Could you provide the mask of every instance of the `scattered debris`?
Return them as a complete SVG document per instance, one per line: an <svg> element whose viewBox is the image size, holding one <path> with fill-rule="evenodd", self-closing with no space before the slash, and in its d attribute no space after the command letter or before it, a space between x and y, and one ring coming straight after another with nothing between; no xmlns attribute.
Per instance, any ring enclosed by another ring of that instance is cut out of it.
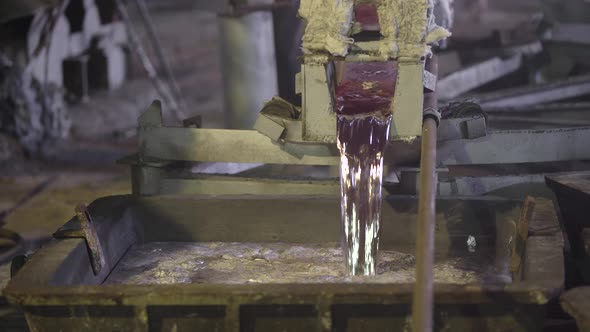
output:
<svg viewBox="0 0 590 332"><path fill-rule="evenodd" d="M0 130L18 139L26 151L31 154L38 154L42 148L43 143L53 140L68 137L71 124L67 107L63 100L63 90L53 83L43 83L34 78L29 67L22 69L2 54L0 54Z"/></svg>
<svg viewBox="0 0 590 332"><path fill-rule="evenodd" d="M475 237L471 235L469 235L467 240L467 244L468 250L470 253L474 253L476 251L476 247L477 245Z"/></svg>

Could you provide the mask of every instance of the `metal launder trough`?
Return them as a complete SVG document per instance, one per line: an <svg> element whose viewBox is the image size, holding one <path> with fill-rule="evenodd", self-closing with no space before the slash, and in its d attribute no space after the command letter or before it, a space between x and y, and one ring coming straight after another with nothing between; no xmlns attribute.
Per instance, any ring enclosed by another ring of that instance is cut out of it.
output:
<svg viewBox="0 0 590 332"><path fill-rule="evenodd" d="M101 198L89 205L88 210L100 249L91 249L90 242L81 237L94 236L74 218L56 232L56 238L35 253L10 282L4 292L9 301L23 308L31 331L364 331L401 331L409 327L412 283L377 283L368 279L361 282L258 283L233 283L213 282L177 284L107 284L113 270L135 246L157 242L212 242L287 243L292 245L338 243L340 239L339 199L335 196L251 196L155 196L151 197L117 196ZM538 199L534 209L525 245L519 249L522 265L512 272L512 282L448 283L435 285L435 329L441 331L540 331L547 303L558 296L563 286L563 242L552 202ZM454 250L467 250L466 240L471 236L478 240L476 249L490 247L501 261L516 238L515 228L523 202L492 198L450 198L437 201L436 251L440 254ZM416 198L390 196L384 205L381 244L383 250L405 246L411 248L415 236Z"/></svg>

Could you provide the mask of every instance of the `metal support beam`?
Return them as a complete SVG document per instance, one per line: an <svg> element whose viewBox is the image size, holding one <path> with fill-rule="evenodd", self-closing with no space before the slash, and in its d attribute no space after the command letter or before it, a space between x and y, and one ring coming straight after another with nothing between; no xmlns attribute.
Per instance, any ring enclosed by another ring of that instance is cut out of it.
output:
<svg viewBox="0 0 590 332"><path fill-rule="evenodd" d="M213 195L326 195L339 196L340 188L338 179L320 180L292 180L248 178L233 176L225 176L213 175L211 176L202 176L191 178L170 178L162 179L159 188L160 194L187 194L196 195L200 194Z"/></svg>
<svg viewBox="0 0 590 332"><path fill-rule="evenodd" d="M493 81L515 71L521 66L522 60L522 56L519 54L504 60L496 57L458 71L451 74L439 80L437 86L439 97L444 100L449 100L457 97L480 86Z"/></svg>
<svg viewBox="0 0 590 332"><path fill-rule="evenodd" d="M487 136L470 140L458 140L439 142L437 165L458 165L539 162L578 160L590 160L590 149L587 148L590 141L590 126L581 128L534 130L504 131L489 132Z"/></svg>
<svg viewBox="0 0 590 332"><path fill-rule="evenodd" d="M247 130L240 131L234 130L160 127L140 130L140 145L139 154L144 157L160 160L173 160L192 161L316 165L337 165L339 161L338 149L332 144L277 143L259 132ZM440 141L439 146L437 164L442 165L485 164L562 161L575 160L590 160L590 151L586 149L590 136L590 127L580 128L536 130L502 131L489 132L486 136L467 140L461 139Z"/></svg>
<svg viewBox="0 0 590 332"><path fill-rule="evenodd" d="M416 138L422 134L422 116L424 91L424 65L421 61L415 62L404 62L400 61L398 64L398 74L395 93L392 105L392 120L390 132L390 140L394 140L399 139L403 140Z"/></svg>
<svg viewBox="0 0 590 332"><path fill-rule="evenodd" d="M162 168L157 167L153 167L141 165L131 165L132 193L135 195L155 195L160 194L160 182L162 178L163 172Z"/></svg>
<svg viewBox="0 0 590 332"><path fill-rule="evenodd" d="M448 169L438 169L439 180L437 192L437 196L477 196L493 194L497 192L501 191L503 196L508 194L512 197L516 197L520 198L527 194L531 194L534 185L535 195L539 195L548 192L548 187L545 191L545 173L533 174L505 175L471 176L452 176L448 174ZM402 169L401 171L399 184L391 183L392 186L396 186L393 192L400 195L415 195L419 190L419 169ZM536 190L540 190L543 192L537 192Z"/></svg>
<svg viewBox="0 0 590 332"><path fill-rule="evenodd" d="M537 85L530 87L508 89L487 94L472 96L478 100L481 107L486 111L490 109L512 107L519 107L533 105L558 101L585 95L590 93L590 75L584 75L571 78L564 80L551 83Z"/></svg>
<svg viewBox="0 0 590 332"><path fill-rule="evenodd" d="M254 130L235 130L162 127L139 131L139 156L161 160L251 163L284 164L303 165L337 165L339 161L339 154L336 145L276 143L266 136Z"/></svg>

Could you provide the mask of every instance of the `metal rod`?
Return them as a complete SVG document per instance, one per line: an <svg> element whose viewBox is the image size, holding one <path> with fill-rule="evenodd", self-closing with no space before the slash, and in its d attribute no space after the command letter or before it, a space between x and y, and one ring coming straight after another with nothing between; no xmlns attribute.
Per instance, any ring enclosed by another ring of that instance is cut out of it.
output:
<svg viewBox="0 0 590 332"><path fill-rule="evenodd" d="M150 59L140 41L138 34L135 30L125 6L122 0L116 0L115 2L119 13L128 31L132 48L139 58L147 74L155 88L169 108L176 119L180 121L184 119L185 117L178 105L172 93L168 87L159 77Z"/></svg>
<svg viewBox="0 0 590 332"><path fill-rule="evenodd" d="M170 85L171 91L177 101L177 103L180 108L180 113L186 116L187 114L187 107L181 90L173 74L170 64L165 57L159 40L155 31L153 23L148 9L144 0L135 0L135 3L139 11L140 16L146 28L147 34L158 59L165 76L166 76Z"/></svg>
<svg viewBox="0 0 590 332"><path fill-rule="evenodd" d="M425 116L423 123L421 149L421 159L417 230L416 249L416 274L412 308L413 332L432 332L433 318L433 273L434 251L434 236L436 209L435 203L437 184L436 161L437 131L437 121L433 117ZM424 95L424 109L436 107L437 98L435 91ZM426 62L427 70L433 73L437 73L437 65L435 57Z"/></svg>

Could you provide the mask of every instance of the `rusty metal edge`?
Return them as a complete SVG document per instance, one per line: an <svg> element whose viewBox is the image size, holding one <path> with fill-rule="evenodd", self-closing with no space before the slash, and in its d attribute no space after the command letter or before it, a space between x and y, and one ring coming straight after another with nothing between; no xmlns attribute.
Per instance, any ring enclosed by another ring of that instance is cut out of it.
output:
<svg viewBox="0 0 590 332"><path fill-rule="evenodd" d="M585 176L590 176L590 171L583 171L579 172L575 172L562 174L550 175L545 176L545 181L546 185L555 191L559 191L565 193L569 195L574 195L580 197L589 195L584 189L578 185L579 178Z"/></svg>
<svg viewBox="0 0 590 332"><path fill-rule="evenodd" d="M238 299L248 303L314 304L321 298L329 298L332 303L409 303L414 285L410 283L400 284L361 284L340 283L336 284L287 284L253 285L201 284L171 285L99 285L43 287L36 286L23 288L9 285L3 293L10 302L23 306L56 305L138 305L163 304L210 304L234 302ZM555 290L550 282L531 282L492 286L440 284L434 284L435 299L437 303L469 303L516 302L541 305L546 303L556 295Z"/></svg>

